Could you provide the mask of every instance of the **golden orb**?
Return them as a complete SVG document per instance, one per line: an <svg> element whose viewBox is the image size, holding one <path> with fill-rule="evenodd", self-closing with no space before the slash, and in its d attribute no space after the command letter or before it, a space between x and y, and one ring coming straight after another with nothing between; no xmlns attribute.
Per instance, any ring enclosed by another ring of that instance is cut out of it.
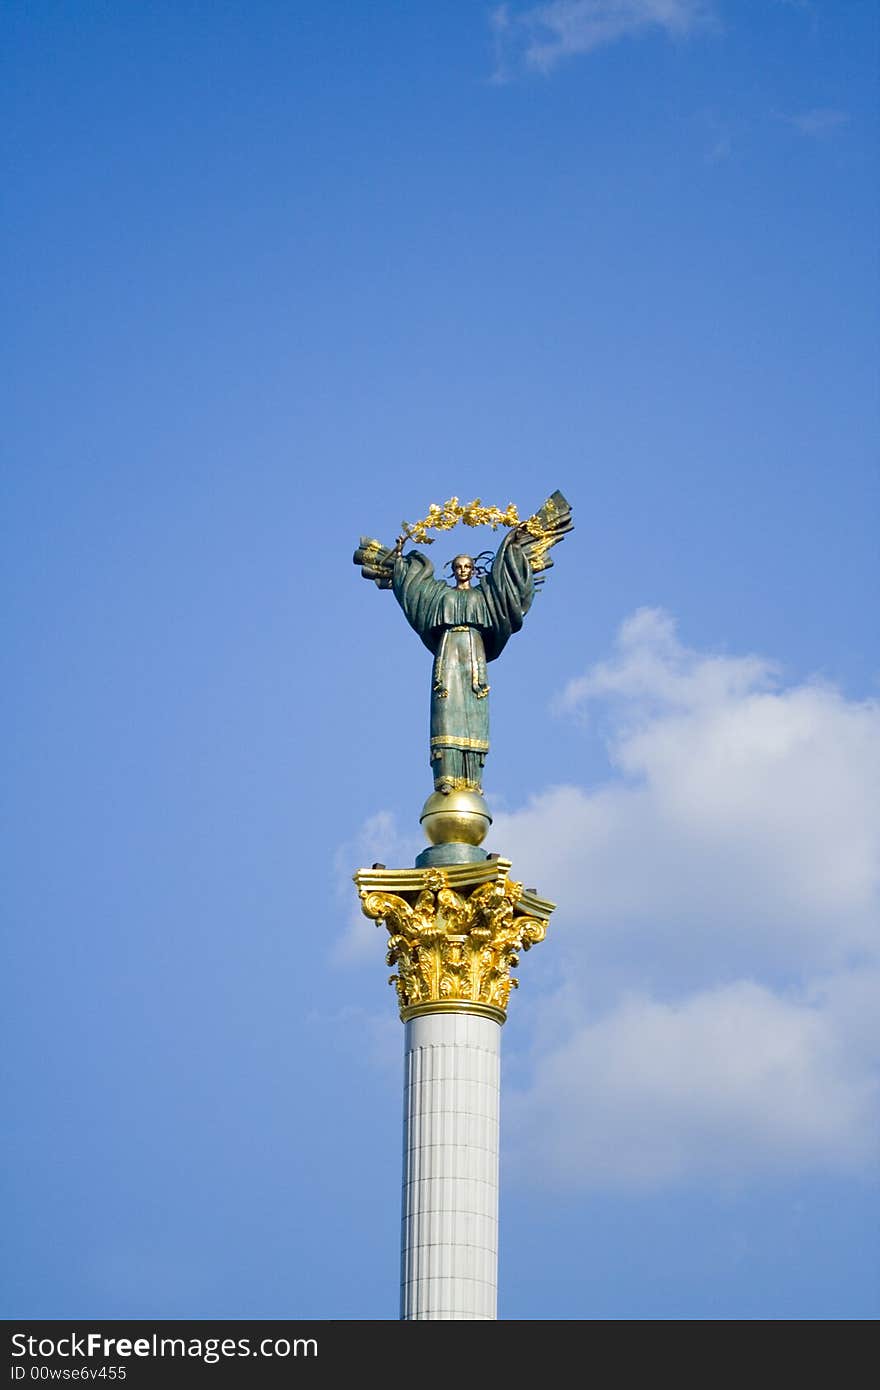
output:
<svg viewBox="0 0 880 1390"><path fill-rule="evenodd" d="M463 843L476 846L482 843L492 822L487 804L480 794L473 790L464 789L447 792L434 792L425 803L420 818L427 838L432 845L444 843Z"/></svg>

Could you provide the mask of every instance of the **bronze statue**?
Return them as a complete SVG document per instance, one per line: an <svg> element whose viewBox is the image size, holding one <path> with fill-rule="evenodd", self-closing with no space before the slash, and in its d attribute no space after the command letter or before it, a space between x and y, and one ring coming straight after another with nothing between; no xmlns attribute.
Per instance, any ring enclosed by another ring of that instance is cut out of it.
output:
<svg viewBox="0 0 880 1390"><path fill-rule="evenodd" d="M482 770L489 747L487 663L499 657L512 634L520 630L544 571L553 566L548 551L572 529L571 508L561 493L555 492L535 515L521 523L513 505L504 512L474 502L462 508L455 497L442 507L433 506L426 520L404 528L394 547L388 549L375 539L363 538L353 557L363 576L383 588L391 588L407 619L434 657L431 691L430 758L436 791L445 795L454 791L482 792ZM433 564L420 549L404 553L405 543L413 538L431 544L428 529L450 529L459 519L470 525L505 525L509 528L494 556L459 554L450 562L455 586L435 577Z"/></svg>

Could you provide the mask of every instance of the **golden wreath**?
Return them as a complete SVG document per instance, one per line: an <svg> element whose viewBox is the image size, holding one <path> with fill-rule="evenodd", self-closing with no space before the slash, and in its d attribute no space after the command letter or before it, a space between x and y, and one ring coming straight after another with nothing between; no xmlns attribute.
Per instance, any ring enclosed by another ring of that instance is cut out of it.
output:
<svg viewBox="0 0 880 1390"><path fill-rule="evenodd" d="M545 532L539 518L533 515L523 522L520 518L515 504L510 503L504 511L494 506L483 506L479 497L467 504L461 505L457 497L453 496L443 504L431 504L426 517L413 523L402 522L402 538L422 544L434 544L429 531L449 531L461 522L470 527L489 525L494 531L501 525L510 528L522 526L532 537L540 538Z"/></svg>

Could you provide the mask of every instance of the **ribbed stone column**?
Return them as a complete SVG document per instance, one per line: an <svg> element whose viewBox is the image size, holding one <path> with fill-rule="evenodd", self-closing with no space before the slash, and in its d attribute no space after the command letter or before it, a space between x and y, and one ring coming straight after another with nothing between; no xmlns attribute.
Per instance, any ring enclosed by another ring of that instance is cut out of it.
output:
<svg viewBox="0 0 880 1390"><path fill-rule="evenodd" d="M418 858L442 854L443 862L419 863L412 869L389 869L379 863L354 874L364 914L388 929L387 960L405 1028L404 1141L401 1261L401 1319L495 1320L497 1314L498 1188L500 1037L520 955L544 939L553 904L510 877L511 862L495 855L481 859L467 858L468 843L435 843Z"/></svg>
<svg viewBox="0 0 880 1390"><path fill-rule="evenodd" d="M401 1318L405 1320L447 1319L490 1320L497 1318L498 1176L501 1023L480 1013L445 1012L419 1015L405 1024L404 1143L401 1256Z"/></svg>

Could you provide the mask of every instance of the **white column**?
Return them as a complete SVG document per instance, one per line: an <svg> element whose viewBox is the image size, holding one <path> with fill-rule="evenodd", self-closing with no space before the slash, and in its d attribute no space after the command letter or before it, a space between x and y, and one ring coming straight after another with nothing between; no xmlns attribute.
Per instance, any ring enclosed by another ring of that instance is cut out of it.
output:
<svg viewBox="0 0 880 1390"><path fill-rule="evenodd" d="M439 1012L413 1018L405 1024L404 1147L401 1258L401 1319L406 1320L447 1319L493 1320L497 1317L498 1177L501 1024L477 1013Z"/></svg>

